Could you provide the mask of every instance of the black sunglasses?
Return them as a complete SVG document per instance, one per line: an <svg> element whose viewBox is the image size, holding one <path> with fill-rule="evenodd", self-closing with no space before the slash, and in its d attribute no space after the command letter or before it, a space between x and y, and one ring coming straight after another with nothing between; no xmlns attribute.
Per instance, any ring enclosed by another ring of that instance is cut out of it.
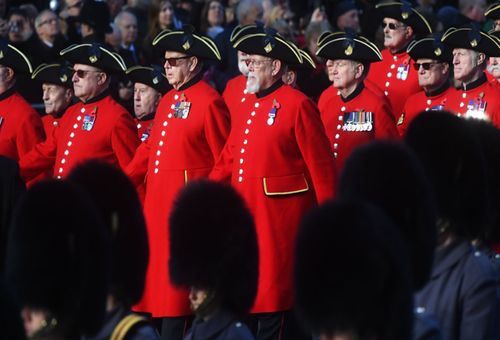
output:
<svg viewBox="0 0 500 340"><path fill-rule="evenodd" d="M74 74L79 78L81 79L85 78L88 73L91 72L96 72L98 73L102 71L88 70L74 70Z"/></svg>
<svg viewBox="0 0 500 340"><path fill-rule="evenodd" d="M417 72L421 67L425 70L430 70L430 68L434 65L438 64L439 63L431 62L427 62L425 63L415 63L414 62L413 67Z"/></svg>
<svg viewBox="0 0 500 340"><path fill-rule="evenodd" d="M382 21L381 26L384 30L387 26L390 30L395 30L406 26L404 25L398 25L394 23L387 23L383 22Z"/></svg>
<svg viewBox="0 0 500 340"><path fill-rule="evenodd" d="M177 62L178 60L187 59L191 58L191 56L185 56L181 57L177 57L165 58L165 60L169 65L173 67L177 66Z"/></svg>

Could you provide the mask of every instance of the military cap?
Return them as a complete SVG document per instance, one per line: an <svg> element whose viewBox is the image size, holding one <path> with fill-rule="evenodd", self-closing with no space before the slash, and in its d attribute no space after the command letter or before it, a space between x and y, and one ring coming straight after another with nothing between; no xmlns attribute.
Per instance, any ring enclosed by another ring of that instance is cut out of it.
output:
<svg viewBox="0 0 500 340"><path fill-rule="evenodd" d="M243 200L231 186L203 180L188 184L175 200L169 220L170 234L170 258L169 265L170 277L173 283L180 286L193 286L214 291L216 296L220 299L223 308L240 316L247 313L253 305L257 290L258 268L258 250L255 226L251 215Z"/></svg>
<svg viewBox="0 0 500 340"><path fill-rule="evenodd" d="M405 24L406 25L411 26L415 33L426 36L432 33L432 29L429 23L422 14L421 14L414 8L410 2L406 1L394 1L392 2L386 2L377 4L375 7L379 15L397 20Z"/></svg>
<svg viewBox="0 0 500 340"><path fill-rule="evenodd" d="M461 48L468 49L483 53L488 56L495 57L500 55L500 44L498 38L480 30L475 24L472 24L467 26L458 28L451 28L444 33L441 41L452 48Z"/></svg>
<svg viewBox="0 0 500 340"><path fill-rule="evenodd" d="M348 32L335 32L319 36L318 42L318 49L316 53L317 55L326 59L345 59L363 62L376 62L382 60L382 55L377 47L367 39L354 33Z"/></svg>
<svg viewBox="0 0 500 340"><path fill-rule="evenodd" d="M113 31L110 22L110 13L108 5L106 1L96 0L85 0L84 3L76 20L80 22L88 25L98 32L101 33L110 33Z"/></svg>
<svg viewBox="0 0 500 340"><path fill-rule="evenodd" d="M61 326L66 323L75 324L79 332L89 335L97 331L104 320L107 295L110 262L109 241L102 220L93 204L85 193L71 183L63 181L50 180L33 185L20 200L15 210L8 242L5 278L21 306L33 307L48 310Z"/></svg>
<svg viewBox="0 0 500 340"><path fill-rule="evenodd" d="M264 32L264 28L262 24L261 23L257 23L255 24L241 25L237 25L232 31L230 37L230 42L233 44L242 37L247 34L253 34L261 32Z"/></svg>
<svg viewBox="0 0 500 340"><path fill-rule="evenodd" d="M260 55L280 60L287 64L302 64L303 60L302 55L295 46L280 35L274 30L270 28L266 28L261 32L246 34L238 39L232 46L237 49L248 54L253 54Z"/></svg>
<svg viewBox="0 0 500 340"><path fill-rule="evenodd" d="M12 69L17 73L32 74L33 70L32 66L27 56L17 48L10 44L8 44L6 40L0 38L0 65L8 67Z"/></svg>
<svg viewBox="0 0 500 340"><path fill-rule="evenodd" d="M166 51L177 51L191 56L195 56L204 59L221 60L220 52L219 51L213 40L208 37L195 33L194 28L189 25L184 25L182 30L165 30L159 33L153 40L152 45L163 52Z"/></svg>
<svg viewBox="0 0 500 340"><path fill-rule="evenodd" d="M489 6L486 10L484 14L486 18L494 20L499 20L500 18L500 2L497 1Z"/></svg>
<svg viewBox="0 0 500 340"><path fill-rule="evenodd" d="M39 65L32 73L32 79L36 80L42 83L48 83L62 86L70 88L73 86L72 79L73 72L72 69L65 65L56 63L52 64L44 64Z"/></svg>
<svg viewBox="0 0 500 340"><path fill-rule="evenodd" d="M126 73L128 77L132 82L137 83L141 83L151 87L162 94L164 94L169 91L172 87L168 82L168 81L163 73L163 68L157 65L153 65L152 67L140 66L135 66L127 69Z"/></svg>
<svg viewBox="0 0 500 340"><path fill-rule="evenodd" d="M304 217L299 227L295 251L296 262L294 275L295 289L295 309L305 328L316 334L322 333L331 334L337 331L351 331L361 339L375 338L388 340L409 339L411 331L412 309L412 299L410 277L407 260L401 239L387 216L375 208L364 204L337 200L313 209Z"/></svg>
<svg viewBox="0 0 500 340"><path fill-rule="evenodd" d="M138 303L143 293L149 253L147 234L142 208L135 188L125 174L118 168L102 161L92 160L81 164L74 168L68 176L68 180L74 182L87 192L98 209L111 236L112 262L110 291L119 302L131 306Z"/></svg>
<svg viewBox="0 0 500 340"><path fill-rule="evenodd" d="M442 230L448 229L458 235L472 239L478 237L483 231L487 214L486 187L486 175L484 159L477 139L466 125L466 120L446 111L435 111L431 112L423 112L412 121L405 136L405 142L412 148L423 165L435 193L438 218L438 227Z"/></svg>
<svg viewBox="0 0 500 340"><path fill-rule="evenodd" d="M429 279L431 271L437 235L436 224L436 210L433 193L423 168L419 161L410 149L403 144L377 141L361 147L354 151L346 162L340 178L339 191L339 197L343 199L365 201L378 207L392 219L396 228L400 231L408 251L413 274L414 286L416 290L422 288ZM388 172L395 175L387 176Z"/></svg>
<svg viewBox="0 0 500 340"><path fill-rule="evenodd" d="M86 44L72 45L62 50L60 54L64 59L73 64L80 64L89 65L100 69L108 73L123 73L126 69L123 59L117 54L110 51L102 45L98 43L89 44L85 43Z"/></svg>
<svg viewBox="0 0 500 340"><path fill-rule="evenodd" d="M448 46L442 43L440 35L436 35L429 37L413 41L408 45L407 51L413 60L422 59L431 59L451 63L453 59L452 49Z"/></svg>

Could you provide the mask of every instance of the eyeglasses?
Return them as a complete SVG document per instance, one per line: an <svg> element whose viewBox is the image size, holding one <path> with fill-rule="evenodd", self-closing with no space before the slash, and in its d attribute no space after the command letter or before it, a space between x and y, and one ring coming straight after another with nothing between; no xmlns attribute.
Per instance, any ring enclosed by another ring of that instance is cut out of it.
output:
<svg viewBox="0 0 500 340"><path fill-rule="evenodd" d="M46 24L51 23L49 24L56 23L57 23L57 18L52 18L45 20L39 23L38 26L39 27L40 27Z"/></svg>
<svg viewBox="0 0 500 340"><path fill-rule="evenodd" d="M382 21L381 26L384 30L387 26L390 30L396 30L400 28L404 28L406 26L404 25L398 25L394 23L389 23L383 22Z"/></svg>
<svg viewBox="0 0 500 340"><path fill-rule="evenodd" d="M165 58L165 62L169 64L169 65L173 67L178 66L178 60L187 59L191 58L191 56L185 56L181 57L177 57Z"/></svg>
<svg viewBox="0 0 500 340"><path fill-rule="evenodd" d="M431 62L428 62L424 63L414 63L413 66L416 71L420 71L419 70L421 66L425 71L430 70L430 69L433 65L437 65L439 63Z"/></svg>
<svg viewBox="0 0 500 340"><path fill-rule="evenodd" d="M88 70L74 70L74 74L79 78L81 79L85 78L88 73L91 72L95 72L99 73L102 71Z"/></svg>
<svg viewBox="0 0 500 340"><path fill-rule="evenodd" d="M246 61L247 67L254 66L252 67L258 69L266 62L272 61L272 59L254 60L256 59L247 59Z"/></svg>

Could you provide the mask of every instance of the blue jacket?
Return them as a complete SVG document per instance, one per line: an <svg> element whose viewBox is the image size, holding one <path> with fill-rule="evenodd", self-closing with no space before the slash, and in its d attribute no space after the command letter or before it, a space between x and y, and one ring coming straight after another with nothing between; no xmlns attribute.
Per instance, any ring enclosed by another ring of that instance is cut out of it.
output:
<svg viewBox="0 0 500 340"><path fill-rule="evenodd" d="M464 240L459 240L442 249L436 251L433 269L430 280L424 288L416 294L415 305L418 309L434 315L439 322L443 338L447 340L485 340L500 339L500 319L499 298L496 285L496 273L489 258L482 252L473 250L469 243Z"/></svg>
<svg viewBox="0 0 500 340"><path fill-rule="evenodd" d="M219 312L207 321L198 318L194 320L191 328L183 340L254 340L254 337L246 325L241 322L233 315L227 312Z"/></svg>

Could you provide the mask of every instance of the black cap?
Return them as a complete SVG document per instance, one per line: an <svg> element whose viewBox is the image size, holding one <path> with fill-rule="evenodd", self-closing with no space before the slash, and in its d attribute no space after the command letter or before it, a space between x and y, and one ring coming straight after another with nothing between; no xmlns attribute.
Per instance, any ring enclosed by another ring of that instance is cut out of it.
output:
<svg viewBox="0 0 500 340"><path fill-rule="evenodd" d="M135 66L127 69L126 73L128 77L132 82L137 83L141 83L151 87L162 94L164 94L169 91L172 87L168 82L168 81L163 73L163 68L158 65L154 65L151 67L139 66Z"/></svg>
<svg viewBox="0 0 500 340"><path fill-rule="evenodd" d="M228 185L203 180L198 182L192 182L180 193L175 202L169 219L170 231L170 257L169 266L170 276L173 283L182 286L193 286L214 291L216 295L220 300L223 308L237 315L246 314L253 305L257 290L258 268L258 251L257 238L253 219L243 200L235 190Z"/></svg>
<svg viewBox="0 0 500 340"><path fill-rule="evenodd" d="M332 334L338 331L352 331L361 339L375 338L382 339L410 339L412 314L412 297L408 264L402 241L389 219L380 211L364 204L336 201L327 203L313 210L305 216L300 225L295 250L296 263L294 276L295 286L295 308L304 326L315 334L323 333Z"/></svg>
<svg viewBox="0 0 500 340"><path fill-rule="evenodd" d="M126 69L125 64L119 55L108 50L102 45L98 43L91 44L86 44L72 45L62 50L60 54L64 59L73 64L83 64L92 66L100 69L108 73L123 73Z"/></svg>
<svg viewBox="0 0 500 340"><path fill-rule="evenodd" d="M162 52L167 51L177 51L191 56L195 56L204 59L221 60L220 52L219 51L213 40L205 36L195 33L193 27L185 24L182 30L165 30L159 33L153 40L152 45Z"/></svg>
<svg viewBox="0 0 500 340"><path fill-rule="evenodd" d="M356 149L347 160L341 175L339 187L339 197L343 199L364 201L376 206L390 217L401 234L405 242L412 268L415 289L417 290L423 287L430 277L437 235L436 228L436 210L433 193L423 168L418 159L408 147L401 143L379 142L374 142ZM386 176L389 172L393 176Z"/></svg>
<svg viewBox="0 0 500 340"><path fill-rule="evenodd" d="M262 32L246 34L238 39L233 45L237 49L248 54L256 54L280 60L287 64L303 64L302 56L298 49L294 45L278 34L274 29L267 28Z"/></svg>
<svg viewBox="0 0 500 340"><path fill-rule="evenodd" d="M26 306L48 310L59 321L60 325L66 324L76 325L76 330L85 334L92 334L98 330L104 320L107 295L110 264L109 241L108 234L94 205L86 194L70 182L51 180L34 184L19 202L15 210L8 244L5 277L22 307Z"/></svg>
<svg viewBox="0 0 500 340"><path fill-rule="evenodd" d="M316 53L317 55L326 59L345 59L363 62L376 62L382 60L382 56L378 48L366 38L351 32L348 33L344 32L333 32L335 33L324 34L319 37L318 42L318 49Z"/></svg>
<svg viewBox="0 0 500 340"><path fill-rule="evenodd" d="M16 73L32 74L33 70L32 66L27 56L17 48L10 44L8 44L6 40L0 38L0 65L12 68Z"/></svg>
<svg viewBox="0 0 500 340"><path fill-rule="evenodd" d="M254 24L242 25L237 25L232 31L230 37L230 42L233 44L238 40L244 36L248 34L260 33L264 32L264 28L262 24L258 23Z"/></svg>
<svg viewBox="0 0 500 340"><path fill-rule="evenodd" d="M33 71L32 75L32 79L36 80L42 83L46 83L53 84L70 88L73 86L72 80L73 70L66 65L60 64L54 63L56 64L41 64Z"/></svg>
<svg viewBox="0 0 500 340"><path fill-rule="evenodd" d="M482 234L485 223L487 213L485 164L478 141L468 128L466 120L446 111L435 111L431 112L423 112L412 121L405 136L405 142L414 150L424 167L435 193L440 229L448 229L458 235L472 239Z"/></svg>
<svg viewBox="0 0 500 340"><path fill-rule="evenodd" d="M110 33L113 31L110 22L110 13L108 5L105 1L91 0L85 0L85 1L76 20L80 22L88 25L99 33Z"/></svg>
<svg viewBox="0 0 500 340"><path fill-rule="evenodd" d="M452 48L461 48L468 49L483 53L492 57L500 56L500 44L498 38L480 30L474 23L465 27L455 28L451 28L445 32L441 40L443 43L448 45Z"/></svg>
<svg viewBox="0 0 500 340"><path fill-rule="evenodd" d="M494 20L496 20L500 19L500 3L496 2L496 3L491 4L486 10L484 14L486 18Z"/></svg>
<svg viewBox="0 0 500 340"><path fill-rule="evenodd" d="M428 59L437 60L450 63L453 61L452 49L441 41L441 36L437 35L435 36L429 37L418 40L413 41L408 45L407 51L413 60L422 59Z"/></svg>
<svg viewBox="0 0 500 340"><path fill-rule="evenodd" d="M396 1L392 2L380 3L375 6L375 7L379 15L397 20L407 25L412 27L415 33L426 36L432 33L432 29L431 26L424 16L417 11L410 2L404 1L402 2Z"/></svg>

